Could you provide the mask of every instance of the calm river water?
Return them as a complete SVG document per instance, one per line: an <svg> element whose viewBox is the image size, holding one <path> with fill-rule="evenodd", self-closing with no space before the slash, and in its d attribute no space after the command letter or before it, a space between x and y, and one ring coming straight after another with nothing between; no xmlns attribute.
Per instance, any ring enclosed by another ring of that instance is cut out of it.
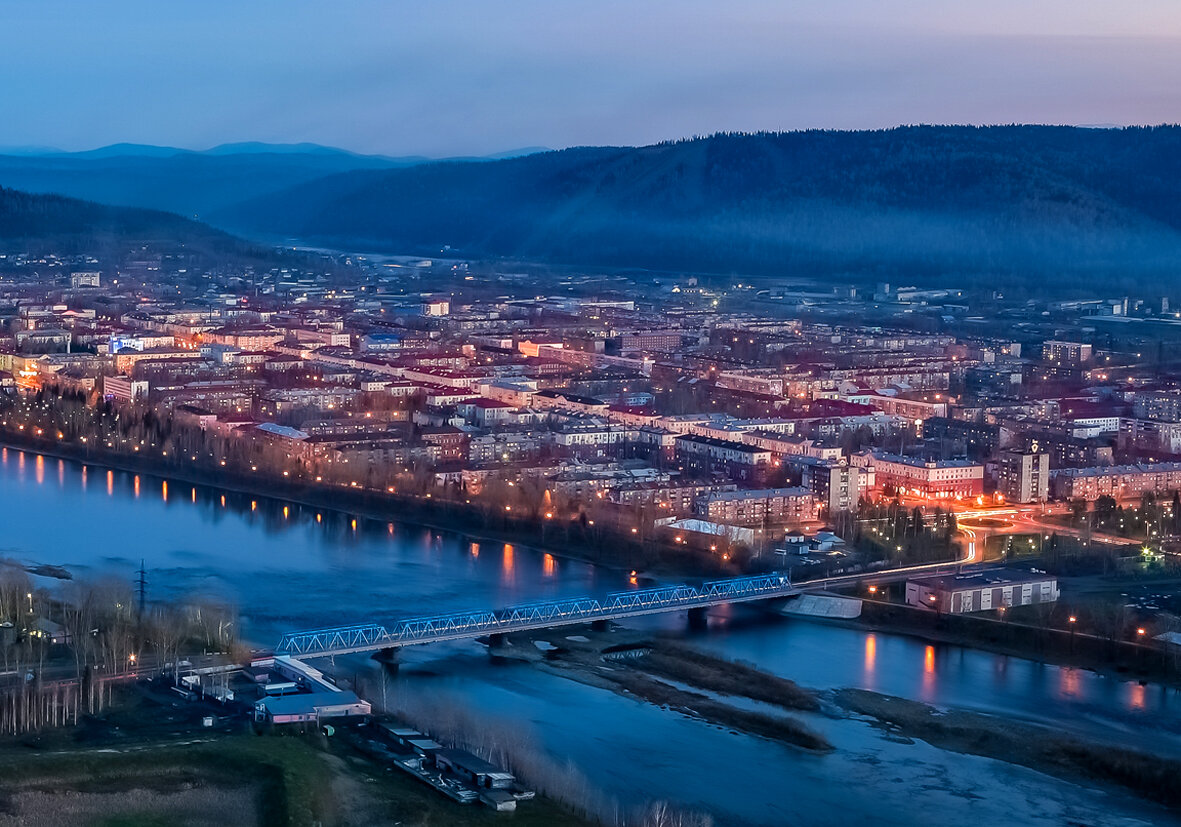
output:
<svg viewBox="0 0 1181 827"><path fill-rule="evenodd" d="M410 525L374 522L285 502L90 467L4 448L0 453L0 555L25 563L63 565L79 576L114 576L130 582L143 559L148 571L150 601L203 592L238 604L247 640L273 646L283 631L398 616L497 606L545 597L602 593L627 587L625 575L514 545L484 541ZM1127 796L1090 790L1004 763L891 739L865 722L814 715L806 718L838 747L830 755L815 757L520 665L491 664L477 643L461 643L409 649L390 692L414 693L457 705L514 729L559 760L574 762L592 786L629 809L655 797L711 812L720 824L935 824L968 820L980 824L1173 824L1173 815ZM668 616L648 622L681 633L695 645L754 664L813 688L859 687L938 704L1044 722L1099 738L1181 756L1181 694L1169 690L913 638L796 621L770 619L749 609L718 609L705 630L689 632L683 616Z"/></svg>

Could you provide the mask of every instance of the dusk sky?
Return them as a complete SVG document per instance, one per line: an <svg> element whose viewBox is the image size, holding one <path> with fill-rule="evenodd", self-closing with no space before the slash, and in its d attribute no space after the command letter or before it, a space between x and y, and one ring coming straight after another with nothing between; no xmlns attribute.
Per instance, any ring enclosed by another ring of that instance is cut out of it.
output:
<svg viewBox="0 0 1181 827"><path fill-rule="evenodd" d="M122 141L202 148L230 141L316 142L365 152L438 156L491 153L529 146L642 143L726 130L889 127L903 123L1003 123L1128 124L1181 121L1181 4L1176 0L990 0L973 4L940 0L711 0L463 0L456 2L242 0L177 3L77 0L7 0L0 7L0 147L42 145L76 151Z"/></svg>

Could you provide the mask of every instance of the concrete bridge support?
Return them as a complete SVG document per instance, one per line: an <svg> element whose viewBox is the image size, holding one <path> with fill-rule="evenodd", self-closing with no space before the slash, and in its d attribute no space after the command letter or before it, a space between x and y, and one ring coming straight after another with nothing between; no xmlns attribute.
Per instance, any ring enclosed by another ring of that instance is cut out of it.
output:
<svg viewBox="0 0 1181 827"><path fill-rule="evenodd" d="M695 630L703 630L707 628L707 617L708 609L704 607L692 608L688 610L688 624L690 629Z"/></svg>
<svg viewBox="0 0 1181 827"><path fill-rule="evenodd" d="M397 674L400 664L398 647L390 647L379 650L373 654L372 659L382 664L384 670L390 674Z"/></svg>

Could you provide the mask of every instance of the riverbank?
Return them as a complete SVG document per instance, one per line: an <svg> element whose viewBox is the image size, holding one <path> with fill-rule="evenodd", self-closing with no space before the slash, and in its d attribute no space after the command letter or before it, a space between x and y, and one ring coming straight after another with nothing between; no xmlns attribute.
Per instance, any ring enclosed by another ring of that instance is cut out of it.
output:
<svg viewBox="0 0 1181 827"><path fill-rule="evenodd" d="M860 689L840 689L832 693L835 702L849 712L870 717L893 733L906 737L919 739L943 749L986 757L1020 765L1076 783L1090 784L1099 783L1122 788L1144 798L1171 808L1181 807L1180 761L1108 744L1081 740L1042 726L961 710L940 710L926 704Z"/></svg>
<svg viewBox="0 0 1181 827"><path fill-rule="evenodd" d="M566 531L560 543L556 537L564 528L500 515L495 519L503 526L488 525L480 509L447 497L419 497L340 486L328 488L252 472L248 474L228 468L212 470L163 463L146 456L105 451L54 441L17 436L0 430L0 447L106 470L145 475L180 484L210 488L380 522L397 522L470 537L475 540L526 545L562 559L580 561L623 573L641 568L645 577L679 579L690 577L733 576L739 572L716 559L675 544L650 541L640 545L632 537L598 531L602 536L593 542L587 537L570 536L571 532L587 532L579 526Z"/></svg>
<svg viewBox="0 0 1181 827"><path fill-rule="evenodd" d="M825 619L820 622L864 630L908 635L932 642L944 643L1066 667L1084 669L1126 680L1133 679L1154 682L1176 687L1181 686L1181 673L1176 659L1160 648L1058 629L981 616L937 614L927 609L864 599L860 618L849 620Z"/></svg>

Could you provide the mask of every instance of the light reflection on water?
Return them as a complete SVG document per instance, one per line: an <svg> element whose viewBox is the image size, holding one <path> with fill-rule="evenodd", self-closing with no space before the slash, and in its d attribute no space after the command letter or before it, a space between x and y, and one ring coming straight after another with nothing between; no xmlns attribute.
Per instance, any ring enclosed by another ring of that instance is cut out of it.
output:
<svg viewBox="0 0 1181 827"><path fill-rule="evenodd" d="M59 485L45 486L43 457L7 448L0 451L0 518L10 556L131 577L141 557L157 571L153 581L157 600L194 591L228 596L242 607L246 632L253 642L264 646L292 628L488 606L497 607L544 597L593 595L626 587L625 576L583 565L567 570L555 556L508 543L484 560L477 541L456 534L358 517L191 484L189 497L174 497L176 483L156 477L106 470L106 496L102 504L86 496L89 468L67 461L59 462ZM85 525L134 524L137 530L113 535L86 531ZM27 460L42 470L29 479L22 475ZM143 496L157 485L155 497Z"/></svg>
<svg viewBox="0 0 1181 827"><path fill-rule="evenodd" d="M866 688L873 689L873 677L876 666L877 635L871 633L866 636L865 643L864 671L866 682Z"/></svg>

